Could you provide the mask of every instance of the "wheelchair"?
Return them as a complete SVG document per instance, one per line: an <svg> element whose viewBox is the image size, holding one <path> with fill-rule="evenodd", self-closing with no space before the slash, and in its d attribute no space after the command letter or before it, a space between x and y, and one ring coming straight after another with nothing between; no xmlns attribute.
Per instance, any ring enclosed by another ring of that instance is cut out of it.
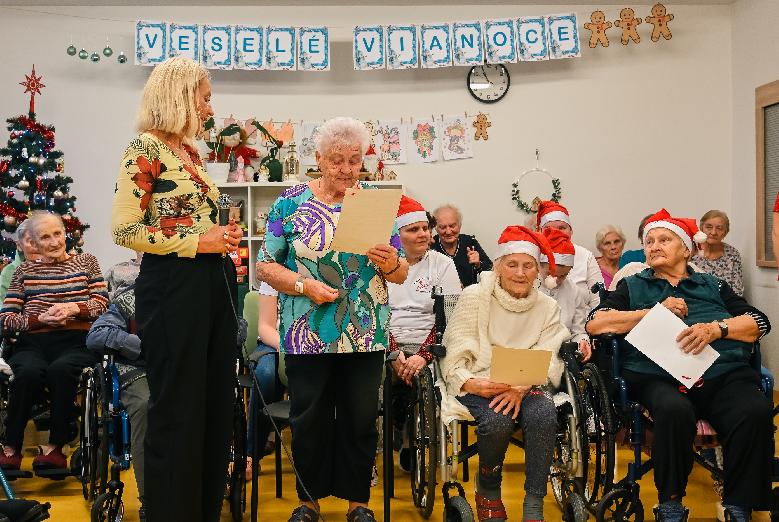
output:
<svg viewBox="0 0 779 522"><path fill-rule="evenodd" d="M120 478L120 472L129 470L131 461L130 415L120 400L121 388L118 369L113 354L107 354L101 363L85 370L82 376L83 392L82 396L81 435L81 466L78 472L82 485L82 490L85 500L92 501L91 516L92 522L108 522L122 519L124 512L123 496L124 485Z"/></svg>
<svg viewBox="0 0 779 522"><path fill-rule="evenodd" d="M446 348L442 343L447 321L455 307L459 296L443 294L440 287L434 287L433 292L436 332L436 342L428 347L435 359L415 377L407 433L411 455L411 490L413 502L423 517L429 518L434 510L437 484L441 483L441 493L443 500L443 520L447 522L463 522L475 520L474 512L467 500L463 486L457 479L459 464L463 466L463 482L468 482L468 459L477 453L476 444L468 444L469 429L477 424L471 421L455 420L447 424L440 417L440 406L445 389L439 360L446 355ZM585 411L596 412L600 411L582 399L581 387L586 387L587 379L596 379L600 376L588 365L581 367L576 359L576 345L570 344L560 350L566 367L563 379L565 393L558 393L555 398L560 429L556 439L550 477L555 498L561 508L563 520L575 522L586 521L588 515L584 496L587 473L587 443L583 427L585 423ZM384 459L385 481L392 481L392 408L384 408ZM385 379L385 404L389 404L388 384L390 376ZM522 448L522 441L514 437L511 442ZM588 417L597 426L599 419L592 420L593 412Z"/></svg>
<svg viewBox="0 0 779 522"><path fill-rule="evenodd" d="M594 478L599 487L588 500L597 521L628 521L641 522L644 518L644 507L640 499L640 489L638 481L653 468L652 458L642 461L642 452L646 449L645 432L653 425L648 411L641 405L629 399L626 383L621 374L619 346L619 336L610 334L593 337L593 348L599 371L606 376L598 385L588 392L599 397L608 396L612 402L613 423L607 426L612 437L627 444L633 451L633 460L627 464L627 474L616 482L613 476L616 442L605 445L605 453L600 455L607 466ZM724 472L721 462L710 462L701 451L705 448L719 448L714 429L704 420L698 419L694 461L710 472L716 484L721 484L724 479ZM773 401L773 378L766 372L761 371L759 344L755 343L751 359L752 366L761 376L761 386L766 395ZM771 521L779 521L779 487L774 487L772 496ZM592 293L599 292L602 302L609 296L602 285L594 285ZM774 459L772 483L779 481L779 460ZM774 417L779 411L779 407L775 406L773 410ZM730 517L726 512L725 519Z"/></svg>
<svg viewBox="0 0 779 522"><path fill-rule="evenodd" d="M233 406L233 422L230 449L230 457L227 474L227 481L226 496L233 521L240 522L246 510L246 487L247 437L247 402L246 397L252 387L251 377L248 373L242 354L237 358L236 367L236 375Z"/></svg>

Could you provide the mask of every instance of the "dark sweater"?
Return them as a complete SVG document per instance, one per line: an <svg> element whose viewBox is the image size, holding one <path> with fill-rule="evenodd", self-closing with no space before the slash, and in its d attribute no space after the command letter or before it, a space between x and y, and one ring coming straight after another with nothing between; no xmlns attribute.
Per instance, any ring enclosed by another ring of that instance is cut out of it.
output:
<svg viewBox="0 0 779 522"><path fill-rule="evenodd" d="M432 248L437 251L446 255L453 259L457 272L463 288L473 284L477 283L477 274L483 271L490 271L493 267L492 262L473 235L460 234L456 251L453 256L446 252L440 242L440 237L436 235ZM469 263L467 253L469 248L475 248L479 255L480 261L480 265L477 267Z"/></svg>
<svg viewBox="0 0 779 522"><path fill-rule="evenodd" d="M726 282L708 274L690 271L688 277L681 280L675 288L667 280L654 277L653 269L649 268L639 273L621 280L614 291L592 313L605 308L622 311L631 311L648 309L670 297L683 298L688 308L688 315L682 319L688 326L731 318L741 315L748 315L754 318L758 325L762 337L770 331L770 324L765 314L749 304L740 296L735 293ZM711 345L720 355L713 364L704 374L703 379L716 377L738 368L749 366L752 344L725 338L712 341ZM629 343L620 337L621 366L633 372L668 376L668 373Z"/></svg>

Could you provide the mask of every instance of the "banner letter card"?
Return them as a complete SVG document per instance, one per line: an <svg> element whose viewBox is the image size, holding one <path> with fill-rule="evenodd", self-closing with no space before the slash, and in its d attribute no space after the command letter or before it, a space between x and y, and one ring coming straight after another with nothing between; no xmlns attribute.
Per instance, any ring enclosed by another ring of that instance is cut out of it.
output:
<svg viewBox="0 0 779 522"><path fill-rule="evenodd" d="M195 24L182 24L170 23L168 27L169 31L168 57L179 56L183 56L199 62L200 55L199 48L200 41L199 36L199 25Z"/></svg>
<svg viewBox="0 0 779 522"><path fill-rule="evenodd" d="M452 65L451 28L450 24L425 24L421 26L420 36L421 44L421 62L423 68L447 67Z"/></svg>
<svg viewBox="0 0 779 522"><path fill-rule="evenodd" d="M386 28L387 49L386 60L386 65L387 69L398 69L417 68L419 65L419 56L418 33L416 25L405 25L403 26L391 25Z"/></svg>
<svg viewBox="0 0 779 522"><path fill-rule="evenodd" d="M235 69L254 70L262 70L265 65L264 61L265 55L264 49L265 43L265 29L260 26L247 26L239 25L234 27L234 51L233 66Z"/></svg>
<svg viewBox="0 0 779 522"><path fill-rule="evenodd" d="M384 27L380 26L356 26L353 30L353 57L355 70L372 70L385 68Z"/></svg>
<svg viewBox="0 0 779 522"><path fill-rule="evenodd" d="M470 66L481 65L484 63L483 40L483 33L481 21L473 21L471 22L457 22L452 25L452 32L453 64L456 66Z"/></svg>
<svg viewBox="0 0 779 522"><path fill-rule="evenodd" d="M298 69L305 71L326 71L330 69L329 36L328 27L299 27L298 48Z"/></svg>
<svg viewBox="0 0 779 522"><path fill-rule="evenodd" d="M549 41L549 49L550 57L554 59L569 58L576 58L581 56L577 21L577 17L575 13L570 13L566 14L556 15L546 17L548 29Z"/></svg>
<svg viewBox="0 0 779 522"><path fill-rule="evenodd" d="M549 59L548 52L548 42L546 18L541 16L536 17L522 17L517 20L517 40L519 60L524 61L537 61Z"/></svg>
<svg viewBox="0 0 779 522"><path fill-rule="evenodd" d="M152 66L162 62L168 57L168 26L166 22L137 21L135 33L135 65L143 65Z"/></svg>
<svg viewBox="0 0 779 522"><path fill-rule="evenodd" d="M515 63L517 60L517 47L515 37L515 25L514 20L508 19L503 20L489 20L485 21L485 42L487 63L493 64L506 63Z"/></svg>
<svg viewBox="0 0 779 522"><path fill-rule="evenodd" d="M266 45L266 68L269 70L294 70L296 67L296 40L297 32L294 27L270 26L266 29L267 40Z"/></svg>
<svg viewBox="0 0 779 522"><path fill-rule="evenodd" d="M201 26L202 43L201 41L202 52L201 62L206 68L215 69L232 69L233 52L232 48L233 42L233 27L228 25L214 25L205 24Z"/></svg>

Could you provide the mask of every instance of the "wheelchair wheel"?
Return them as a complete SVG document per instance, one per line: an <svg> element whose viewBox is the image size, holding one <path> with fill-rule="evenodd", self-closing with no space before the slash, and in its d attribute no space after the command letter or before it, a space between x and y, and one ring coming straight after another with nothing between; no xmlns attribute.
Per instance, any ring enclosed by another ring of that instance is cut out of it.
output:
<svg viewBox="0 0 779 522"><path fill-rule="evenodd" d="M583 487L579 479L586 468L586 462L588 442L581 418L574 418L574 405L581 415L584 408L574 375L566 369L563 376L572 404L567 404L558 409L558 421L559 429L556 435L553 457L550 473L550 480L554 497L559 507L565 512L568 497L577 492L582 492ZM583 469L579 469L580 465Z"/></svg>
<svg viewBox="0 0 779 522"><path fill-rule="evenodd" d="M771 518L771 522L779 522L779 487L775 487L772 489L771 508L770 516Z"/></svg>
<svg viewBox="0 0 779 522"><path fill-rule="evenodd" d="M610 490L598 504L596 512L596 522L642 522L644 518L644 509L641 500L635 495L629 491L621 488Z"/></svg>
<svg viewBox="0 0 779 522"><path fill-rule="evenodd" d="M467 500L462 496L457 495L450 498L447 506L445 506L444 513L444 522L471 522L475 521L473 512Z"/></svg>
<svg viewBox="0 0 779 522"><path fill-rule="evenodd" d="M92 506L91 511L91 522L120 522L123 520L124 510L123 502L114 494L110 492L105 492L98 496Z"/></svg>
<svg viewBox="0 0 779 522"><path fill-rule="evenodd" d="M615 439L616 428L610 399L604 382L599 371L595 365L589 363L585 364L578 382L579 393L582 404L582 429L585 433L586 439L584 461L586 468L584 493L585 501L592 506L612 488L614 479Z"/></svg>
<svg viewBox="0 0 779 522"><path fill-rule="evenodd" d="M563 512L563 520L566 522L586 522L588 519L588 511L584 499L577 493L570 493L566 499L565 506Z"/></svg>
<svg viewBox="0 0 779 522"><path fill-rule="evenodd" d="M429 518L433 510L435 497L436 475L438 455L436 400L433 380L429 367L424 367L416 380L416 391L408 424L410 449L411 453L411 491L414 504L420 511L424 518Z"/></svg>
<svg viewBox="0 0 779 522"><path fill-rule="evenodd" d="M93 500L104 490L108 480L108 445L106 423L108 416L107 396L104 391L105 381L105 371L100 363L92 369L85 372L82 403L83 412L81 416L81 459L81 469L79 474L82 485L82 490L85 500Z"/></svg>
<svg viewBox="0 0 779 522"><path fill-rule="evenodd" d="M229 482L228 497L232 519L236 522L242 521L246 505L246 481L245 474L247 455L247 448L246 444L247 430L242 390L238 390L234 404L233 433L231 449L231 465L230 473L228 478Z"/></svg>

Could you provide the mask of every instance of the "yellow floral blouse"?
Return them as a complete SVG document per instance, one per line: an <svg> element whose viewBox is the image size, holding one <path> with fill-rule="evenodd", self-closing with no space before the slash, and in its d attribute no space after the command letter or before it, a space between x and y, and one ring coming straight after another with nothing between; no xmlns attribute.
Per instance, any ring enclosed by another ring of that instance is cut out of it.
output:
<svg viewBox="0 0 779 522"><path fill-rule="evenodd" d="M185 147L195 165L194 169L184 164L165 143L150 133L143 133L132 141L125 152L119 171L115 192L112 214L112 230L114 243L134 250L161 255L172 255L182 257L195 257L200 236L218 222L218 208L216 204L219 192L201 164L198 154L191 148Z"/></svg>

